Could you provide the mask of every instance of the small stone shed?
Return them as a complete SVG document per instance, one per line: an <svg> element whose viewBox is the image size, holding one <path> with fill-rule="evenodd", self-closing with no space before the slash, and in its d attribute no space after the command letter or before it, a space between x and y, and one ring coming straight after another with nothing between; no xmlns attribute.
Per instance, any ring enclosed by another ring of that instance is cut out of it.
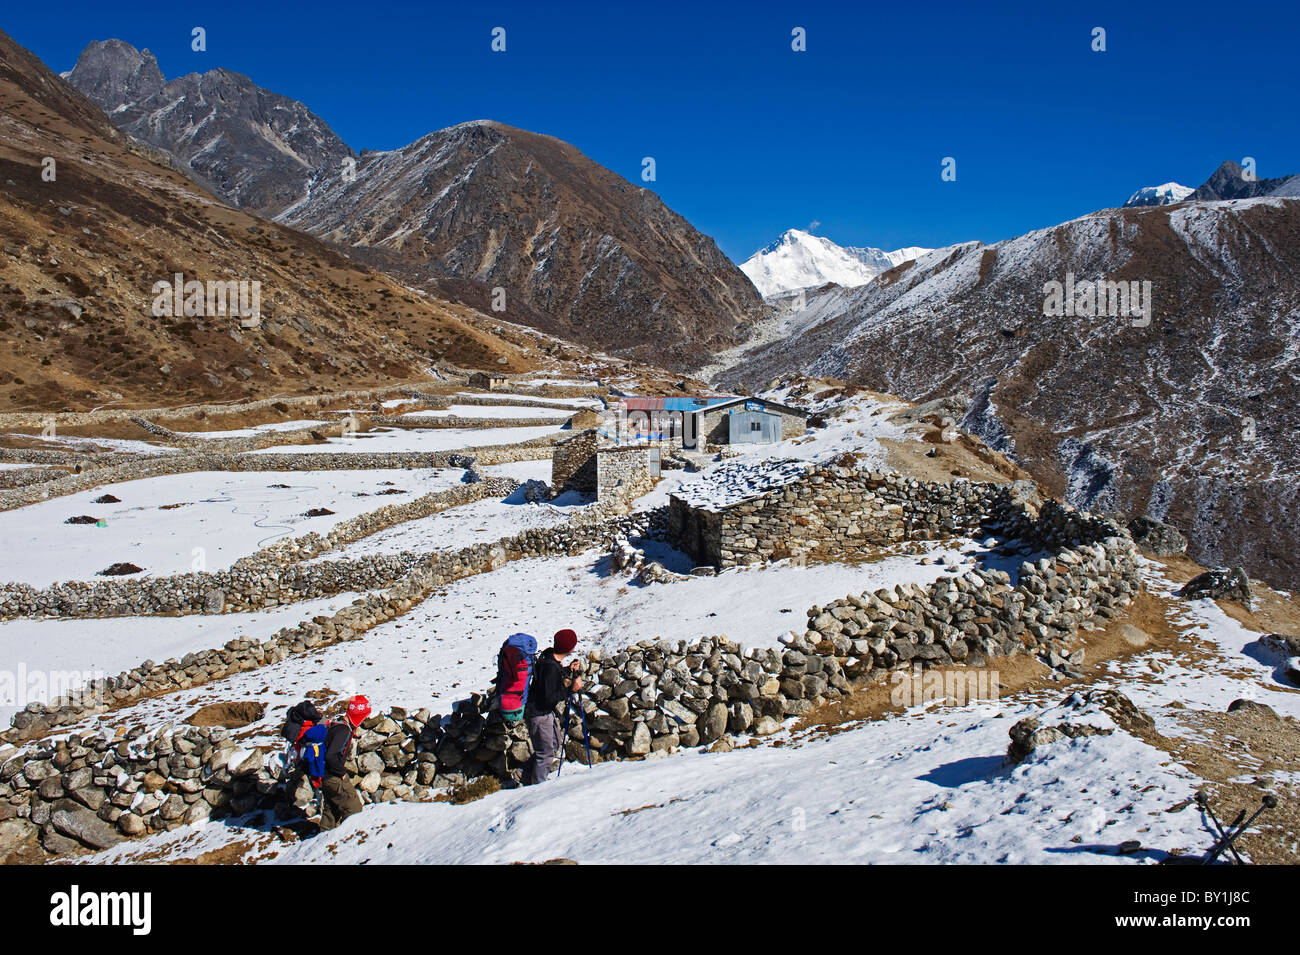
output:
<svg viewBox="0 0 1300 955"><path fill-rule="evenodd" d="M485 372L475 372L468 377L469 386L490 391L504 387L508 381L507 377L500 374Z"/></svg>
<svg viewBox="0 0 1300 955"><path fill-rule="evenodd" d="M573 435L557 443L553 452L551 486L556 495L570 490L596 495L598 500L606 500L612 497L636 495L649 490L660 477L660 448L653 446L638 445L618 446L602 446L598 429L592 428Z"/></svg>

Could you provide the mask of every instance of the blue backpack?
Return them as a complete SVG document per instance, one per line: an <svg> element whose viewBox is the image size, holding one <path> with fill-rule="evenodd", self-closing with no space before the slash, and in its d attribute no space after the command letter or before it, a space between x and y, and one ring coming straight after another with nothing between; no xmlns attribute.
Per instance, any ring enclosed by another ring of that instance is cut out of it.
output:
<svg viewBox="0 0 1300 955"><path fill-rule="evenodd" d="M326 766L325 759L326 751L325 742L329 728L327 724L319 723L312 726L302 733L297 744L301 763L307 774L312 780L314 785L319 785L319 781L324 777Z"/></svg>

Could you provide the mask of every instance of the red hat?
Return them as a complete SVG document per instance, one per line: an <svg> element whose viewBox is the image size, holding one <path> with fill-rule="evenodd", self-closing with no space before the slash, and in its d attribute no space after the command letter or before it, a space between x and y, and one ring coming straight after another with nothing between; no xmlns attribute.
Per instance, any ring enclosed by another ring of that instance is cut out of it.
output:
<svg viewBox="0 0 1300 955"><path fill-rule="evenodd" d="M554 648L562 654L566 654L572 651L576 645L578 638L576 632L571 629L561 629L554 636Z"/></svg>
<svg viewBox="0 0 1300 955"><path fill-rule="evenodd" d="M351 698L347 710L347 719L355 726L359 726L371 714L371 708L368 699L362 695L357 695Z"/></svg>

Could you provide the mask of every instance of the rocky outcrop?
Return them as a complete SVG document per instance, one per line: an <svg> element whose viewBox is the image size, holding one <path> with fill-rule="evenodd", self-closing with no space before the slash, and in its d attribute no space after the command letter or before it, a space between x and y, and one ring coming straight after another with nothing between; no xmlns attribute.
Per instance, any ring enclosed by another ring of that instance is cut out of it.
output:
<svg viewBox="0 0 1300 955"><path fill-rule="evenodd" d="M249 78L222 68L165 81L154 56L118 39L89 43L65 78L104 110L117 129L169 156L186 175L232 205L271 217L305 197L317 179L344 171L344 162L357 156L320 118L299 102L257 87Z"/></svg>
<svg viewBox="0 0 1300 955"><path fill-rule="evenodd" d="M1242 567L1211 569L1195 576L1180 589L1179 596L1186 599L1211 598L1216 600L1227 599L1239 602L1249 610L1252 606L1252 595L1249 579Z"/></svg>
<svg viewBox="0 0 1300 955"><path fill-rule="evenodd" d="M1186 552L1188 544L1186 537L1174 526L1148 517L1140 517L1130 521L1128 526L1136 544L1143 553L1158 557L1167 557L1179 555Z"/></svg>

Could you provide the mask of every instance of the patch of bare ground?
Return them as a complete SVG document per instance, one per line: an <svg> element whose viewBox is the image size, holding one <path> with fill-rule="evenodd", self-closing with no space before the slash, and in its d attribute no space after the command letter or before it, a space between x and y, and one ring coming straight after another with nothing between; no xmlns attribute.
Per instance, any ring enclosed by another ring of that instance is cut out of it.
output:
<svg viewBox="0 0 1300 955"><path fill-rule="evenodd" d="M517 861L509 864L513 865L578 865L579 863L574 860L561 857L550 859L541 862L521 862Z"/></svg>
<svg viewBox="0 0 1300 955"><path fill-rule="evenodd" d="M140 863L162 863L178 865L244 865L253 864L273 858L277 853L273 851L267 851L255 841L240 840L218 848L200 853L190 858L164 859L160 858L150 859L142 857L132 861Z"/></svg>
<svg viewBox="0 0 1300 955"><path fill-rule="evenodd" d="M1082 679L1051 680L1051 669L1028 653L997 659L985 667L954 667L947 670L965 677L959 686L996 688L997 698L1042 693L1063 695L1074 687L1091 684L1096 678L1107 675L1111 664L1156 650L1176 651L1186 647L1188 630L1172 623L1167 615L1174 602L1148 593L1140 594L1123 616L1094 631L1082 631L1069 648L1084 647L1086 661L1076 668L1085 675ZM903 672L899 680L863 685L847 699L825 703L799 719L794 732L814 736L839 733L861 722L882 719L902 712L911 702L922 699L923 681L909 686L906 680L917 681L916 674ZM939 705L961 705L972 700L968 696L964 699L944 699Z"/></svg>
<svg viewBox="0 0 1300 955"><path fill-rule="evenodd" d="M222 702L204 706L187 719L187 723L199 727L218 726L234 729L246 726L261 719L265 711L265 704L255 701L236 701L234 702Z"/></svg>
<svg viewBox="0 0 1300 955"><path fill-rule="evenodd" d="M1248 706L1229 713L1200 710L1176 710L1170 714L1190 735L1168 736L1150 731L1135 730L1134 735L1159 748L1210 784L1204 789L1220 822L1227 826L1243 808L1249 818L1259 806L1264 793L1274 793L1280 802L1275 809L1267 809L1235 844L1252 863L1300 865L1300 775L1295 771L1300 762L1300 723L1259 706ZM1207 831L1206 848L1212 844L1213 836Z"/></svg>
<svg viewBox="0 0 1300 955"><path fill-rule="evenodd" d="M975 481L1001 483L1030 478L1029 474L972 436L961 434L951 442L944 441L942 427L936 422L927 422L919 441L882 438L880 442L887 452L886 463L888 468L919 480L935 482L951 482L955 477Z"/></svg>
<svg viewBox="0 0 1300 955"><path fill-rule="evenodd" d="M501 786L500 780L493 776L480 776L461 785L455 786L444 792L437 793L433 800L437 802L449 802L456 805L461 805L475 801L500 790Z"/></svg>
<svg viewBox="0 0 1300 955"><path fill-rule="evenodd" d="M616 811L610 813L611 816L621 816L625 817L645 811L658 808L662 808L668 805L686 801L683 797L675 797L663 803L653 804L647 804L639 807Z"/></svg>

